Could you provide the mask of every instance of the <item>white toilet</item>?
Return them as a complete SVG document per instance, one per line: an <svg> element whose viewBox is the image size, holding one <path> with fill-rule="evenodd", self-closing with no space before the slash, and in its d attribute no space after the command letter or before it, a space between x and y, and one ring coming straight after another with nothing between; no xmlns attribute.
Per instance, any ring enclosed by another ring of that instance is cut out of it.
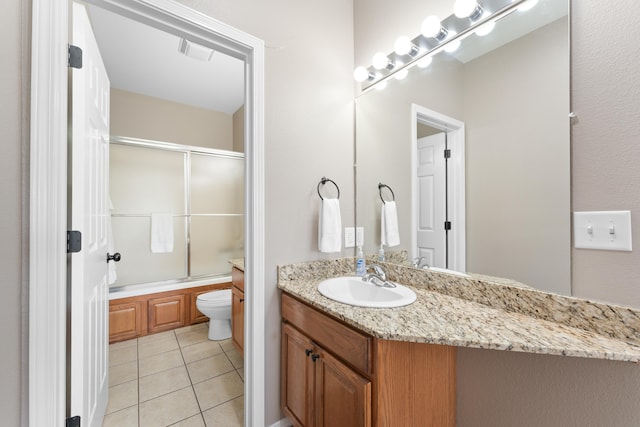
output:
<svg viewBox="0 0 640 427"><path fill-rule="evenodd" d="M208 336L209 340L222 340L230 338L232 334L231 329L231 314L232 294L230 289L226 289L208 292L197 296L196 305L198 310L209 318L209 329Z"/></svg>

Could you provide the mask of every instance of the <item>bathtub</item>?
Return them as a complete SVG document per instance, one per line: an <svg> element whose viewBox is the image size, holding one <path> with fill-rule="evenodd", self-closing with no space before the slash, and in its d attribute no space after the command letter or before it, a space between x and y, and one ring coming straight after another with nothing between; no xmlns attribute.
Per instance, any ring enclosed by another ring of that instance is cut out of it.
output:
<svg viewBox="0 0 640 427"><path fill-rule="evenodd" d="M206 278L184 281L168 281L112 287L109 290L109 301L119 299L171 291L192 288L200 286L224 283L230 283L232 278L230 273L227 275L212 276Z"/></svg>

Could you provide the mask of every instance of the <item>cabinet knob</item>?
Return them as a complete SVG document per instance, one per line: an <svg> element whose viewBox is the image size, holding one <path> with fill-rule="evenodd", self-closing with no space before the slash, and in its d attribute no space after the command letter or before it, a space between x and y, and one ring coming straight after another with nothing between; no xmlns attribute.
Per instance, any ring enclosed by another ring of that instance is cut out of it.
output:
<svg viewBox="0 0 640 427"><path fill-rule="evenodd" d="M305 349L306 356L309 356L313 351L312 349Z"/></svg>
<svg viewBox="0 0 640 427"><path fill-rule="evenodd" d="M240 303L244 302L244 298L240 298L239 301Z"/></svg>
<svg viewBox="0 0 640 427"><path fill-rule="evenodd" d="M312 357L312 361L314 362L321 357L320 356L319 354L313 354Z"/></svg>

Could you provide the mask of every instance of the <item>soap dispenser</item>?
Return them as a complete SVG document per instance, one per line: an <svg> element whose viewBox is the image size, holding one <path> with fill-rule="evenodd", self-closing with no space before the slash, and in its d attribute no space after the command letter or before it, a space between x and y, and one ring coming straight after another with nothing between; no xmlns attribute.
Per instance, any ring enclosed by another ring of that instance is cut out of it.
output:
<svg viewBox="0 0 640 427"><path fill-rule="evenodd" d="M361 246L358 246L357 250L356 269L356 275L361 277L365 275L366 273L366 262L364 256L363 251Z"/></svg>

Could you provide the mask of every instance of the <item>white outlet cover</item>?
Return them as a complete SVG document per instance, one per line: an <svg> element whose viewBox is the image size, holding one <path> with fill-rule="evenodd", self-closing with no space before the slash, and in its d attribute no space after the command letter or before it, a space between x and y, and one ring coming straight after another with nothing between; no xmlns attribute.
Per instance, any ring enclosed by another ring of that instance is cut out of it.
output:
<svg viewBox="0 0 640 427"><path fill-rule="evenodd" d="M591 211L589 212L574 212L574 244L575 248L621 251L632 251L631 224L631 211Z"/></svg>
<svg viewBox="0 0 640 427"><path fill-rule="evenodd" d="M362 227L356 227L356 246L360 246L360 247L364 246L364 228Z"/></svg>
<svg viewBox="0 0 640 427"><path fill-rule="evenodd" d="M344 247L347 248L351 248L355 246L355 228L353 227L345 227L344 230Z"/></svg>

